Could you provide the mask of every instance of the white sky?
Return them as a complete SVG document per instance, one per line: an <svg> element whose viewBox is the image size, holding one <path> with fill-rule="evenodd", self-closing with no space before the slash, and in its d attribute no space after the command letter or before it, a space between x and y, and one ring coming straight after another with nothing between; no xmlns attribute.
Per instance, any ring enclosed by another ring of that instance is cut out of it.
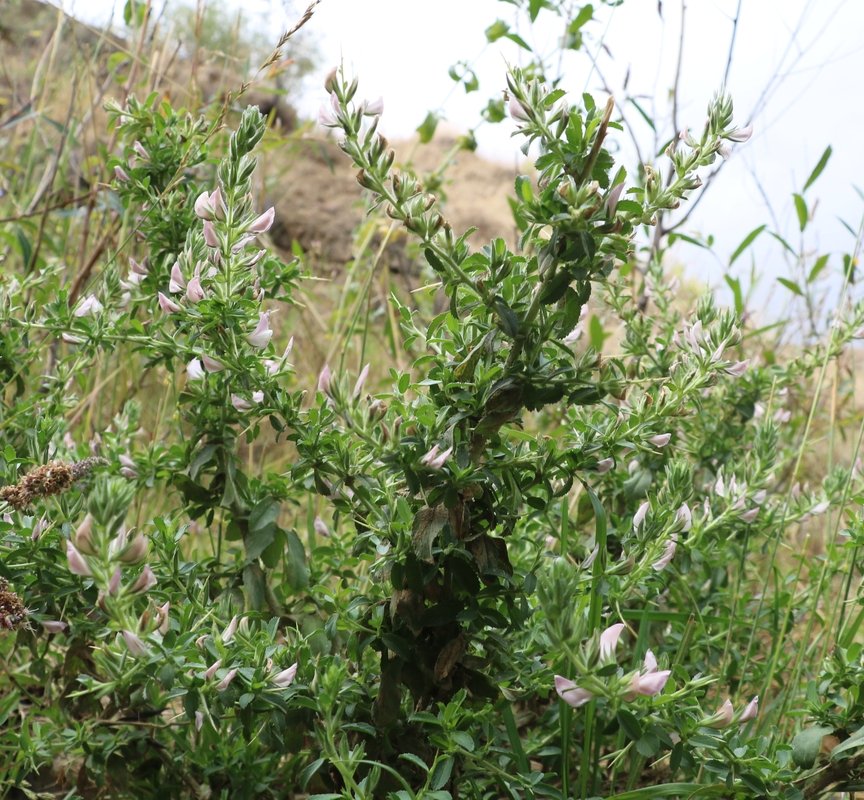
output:
<svg viewBox="0 0 864 800"><path fill-rule="evenodd" d="M860 87L864 69L864 4L858 0L741 0L741 14L728 86L742 125L756 108L752 141L739 146L685 229L686 233L715 234L718 259L688 244L676 251L679 259L687 261L689 274L717 287L730 254L749 231L765 221L797 248L800 240L792 199L829 143L834 153L823 175L806 194L809 204L819 197L815 224L805 232L805 246L814 252L833 252L830 269L839 273L841 253L853 250L854 240L838 221L840 217L857 230L864 207L853 186L864 188L864 159L861 154L864 113ZM410 135L431 108L441 110L452 126L464 129L479 122L479 110L504 88L505 60L519 65L525 52L504 39L487 46L483 30L497 18L513 23L515 6L500 0L322 0L304 31L317 45L322 59L297 106L312 118L324 96L322 77L341 60L360 79L360 96L385 98L381 130L393 139ZM629 92L666 125L660 140L670 137L669 90L673 84L681 18L681 0L662 0L662 19L655 0L627 0L616 10L594 1L599 20L586 27L588 48L621 107L623 79L629 67ZM701 129L708 100L722 82L738 0L688 0L680 87L679 124ZM781 248L764 234L751 254L763 279L758 298L780 314L786 290L769 295L776 275L789 276L795 265L783 260ZM288 11L275 0L245 0L241 6L273 40L296 20L306 2L297 0ZM576 99L586 90L605 102L604 84L583 53L568 53L561 63L565 87ZM506 122L477 131L481 154L516 164L516 142L510 139L511 126ZM552 13L541 12L536 28L517 31L546 52L554 52L559 31ZM459 60L468 61L479 76L480 90L468 95L447 76L448 68ZM92 20L109 18L114 4L106 0L63 0L65 8ZM622 109L638 135L643 155L652 150L653 134L631 104ZM631 172L636 160L628 136L620 133L621 159ZM746 284L752 258L748 252L731 270ZM759 109L759 98L768 89L767 99ZM222 0L227 10L239 4Z"/></svg>

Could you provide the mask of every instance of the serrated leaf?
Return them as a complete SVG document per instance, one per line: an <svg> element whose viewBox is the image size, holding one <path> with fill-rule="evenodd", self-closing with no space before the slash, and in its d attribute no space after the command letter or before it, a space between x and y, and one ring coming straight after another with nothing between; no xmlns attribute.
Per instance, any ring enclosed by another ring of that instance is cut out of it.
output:
<svg viewBox="0 0 864 800"><path fill-rule="evenodd" d="M432 791L439 791L449 782L451 777L454 763L452 757L446 757L435 765L431 775L429 784Z"/></svg>
<svg viewBox="0 0 864 800"><path fill-rule="evenodd" d="M399 753L399 758L407 761L413 764L421 770L425 774L429 772L429 767L420 757L413 753L407 752Z"/></svg>
<svg viewBox="0 0 864 800"><path fill-rule="evenodd" d="M802 189L802 193L806 191L819 177L830 159L832 152L832 147L829 145L823 153L804 185Z"/></svg>

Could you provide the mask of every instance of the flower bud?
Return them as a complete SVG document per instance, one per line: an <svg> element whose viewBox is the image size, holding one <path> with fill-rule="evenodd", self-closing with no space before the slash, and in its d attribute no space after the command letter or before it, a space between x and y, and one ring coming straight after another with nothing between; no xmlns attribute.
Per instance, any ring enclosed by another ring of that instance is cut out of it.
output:
<svg viewBox="0 0 864 800"><path fill-rule="evenodd" d="M292 684L295 678L299 664L295 663L293 665L279 672L271 678L272 683L279 688L286 688Z"/></svg>
<svg viewBox="0 0 864 800"><path fill-rule="evenodd" d="M360 395L367 379L369 373L370 365L367 363L362 369L354 386L352 393L352 398L356 400Z"/></svg>
<svg viewBox="0 0 864 800"><path fill-rule="evenodd" d="M692 515L689 506L685 503L683 503L676 512L675 517L675 521L681 525L681 529L684 533L690 531L692 526Z"/></svg>
<svg viewBox="0 0 864 800"><path fill-rule="evenodd" d="M204 373L201 361L194 357L186 366L187 376L188 380L197 380L203 377Z"/></svg>
<svg viewBox="0 0 864 800"><path fill-rule="evenodd" d="M218 236L215 227L212 222L208 220L203 223L203 234L205 243L208 247L217 248L220 246Z"/></svg>
<svg viewBox="0 0 864 800"><path fill-rule="evenodd" d="M217 360L205 354L202 354L201 361L205 370L212 373L219 372L224 370L224 364Z"/></svg>
<svg viewBox="0 0 864 800"><path fill-rule="evenodd" d="M752 720L757 716L759 708L759 697L757 695L749 702L742 712L738 719L739 724Z"/></svg>
<svg viewBox="0 0 864 800"><path fill-rule="evenodd" d="M168 632L170 625L169 614L170 606L170 602L166 601L162 606L157 607L157 630L164 636Z"/></svg>
<svg viewBox="0 0 864 800"><path fill-rule="evenodd" d="M143 594L156 585L157 581L156 577L149 565L145 565L144 569L132 585L129 590L131 594Z"/></svg>
<svg viewBox="0 0 864 800"><path fill-rule="evenodd" d="M147 556L149 548L146 538L141 534L137 534L132 541L120 550L115 557L117 561L125 564L132 565L139 563Z"/></svg>
<svg viewBox="0 0 864 800"><path fill-rule="evenodd" d="M205 294L198 275L195 275L189 282L187 286L185 295L188 300L193 303L198 303L204 298ZM177 306L177 310L179 310L179 306Z"/></svg>
<svg viewBox="0 0 864 800"><path fill-rule="evenodd" d="M71 573L83 577L91 577L93 574L87 562L69 539L66 546L68 567Z"/></svg>
<svg viewBox="0 0 864 800"><path fill-rule="evenodd" d="M209 680L213 678L221 666L223 660L219 659L212 664L204 673L204 679Z"/></svg>
<svg viewBox="0 0 864 800"><path fill-rule="evenodd" d="M258 234L268 231L271 227L275 218L275 208L271 207L266 211L255 219L253 221L247 228L247 232Z"/></svg>
<svg viewBox="0 0 864 800"><path fill-rule="evenodd" d="M114 172L115 178L119 181L123 182L127 182L130 180L129 176L126 172L121 166L118 165L114 167Z"/></svg>
<svg viewBox="0 0 864 800"><path fill-rule="evenodd" d="M158 303L162 311L168 314L172 314L180 311L181 307L161 292L158 292Z"/></svg>
<svg viewBox="0 0 864 800"><path fill-rule="evenodd" d="M131 631L125 630L122 633L125 643L131 655L138 657L148 655L150 652L140 637Z"/></svg>
<svg viewBox="0 0 864 800"><path fill-rule="evenodd" d="M68 627L66 623L58 620L45 620L41 622L41 624L46 633L55 634L63 633Z"/></svg>
<svg viewBox="0 0 864 800"><path fill-rule="evenodd" d="M330 396L331 372L328 364L325 364L319 375L317 385L317 390L325 395Z"/></svg>
<svg viewBox="0 0 864 800"><path fill-rule="evenodd" d="M239 615L235 615L231 620L221 635L221 639L223 643L227 644L232 641L237 630L240 618Z"/></svg>
<svg viewBox="0 0 864 800"><path fill-rule="evenodd" d="M171 269L169 285L169 292L173 294L181 293L186 287L186 282L183 276L178 262L175 262Z"/></svg>
<svg viewBox="0 0 864 800"><path fill-rule="evenodd" d="M554 681L555 689L560 698L569 705L574 708L578 708L590 701L593 697L593 694L587 690L580 687L570 680L559 675L554 675Z"/></svg>
<svg viewBox="0 0 864 800"><path fill-rule="evenodd" d="M93 541L92 534L92 529L94 520L91 514L88 513L76 530L74 535L75 545L79 552L88 555L96 555L98 551Z"/></svg>
<svg viewBox="0 0 864 800"><path fill-rule="evenodd" d="M222 680L217 684L216 689L220 692L226 690L237 674L238 670L236 667L228 672Z"/></svg>
<svg viewBox="0 0 864 800"><path fill-rule="evenodd" d="M638 530L646 518L650 505L649 501L644 501L639 507L633 518L633 525L634 529Z"/></svg>
<svg viewBox="0 0 864 800"><path fill-rule="evenodd" d="M258 322L256 328L249 334L246 337L247 342L252 346L261 349L265 348L272 338L273 332L269 325L269 313L260 312Z"/></svg>
<svg viewBox="0 0 864 800"><path fill-rule="evenodd" d="M119 594L122 578L122 573L120 568L116 567L109 581L108 588L108 592L111 597L115 597Z"/></svg>
<svg viewBox="0 0 864 800"><path fill-rule="evenodd" d="M663 433L652 436L648 438L648 442L654 446L658 448L662 448L666 446L670 442L671 438L671 433Z"/></svg>
<svg viewBox="0 0 864 800"><path fill-rule="evenodd" d="M732 723L734 715L734 710L730 700L726 699L719 709L713 716L703 723L707 726L715 728L723 728L728 726Z"/></svg>

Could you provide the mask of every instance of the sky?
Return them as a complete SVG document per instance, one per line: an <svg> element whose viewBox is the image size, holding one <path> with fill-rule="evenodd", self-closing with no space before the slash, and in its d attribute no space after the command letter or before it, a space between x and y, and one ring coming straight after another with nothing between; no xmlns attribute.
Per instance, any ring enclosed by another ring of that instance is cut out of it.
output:
<svg viewBox="0 0 864 800"><path fill-rule="evenodd" d="M655 136L628 95L661 123L655 138L665 142L672 134L670 98L675 79L684 5L684 31L679 83L678 125L700 131L709 99L722 84L734 28L734 48L726 86L735 101L736 121L753 123L755 133L749 142L738 146L682 231L693 237L715 236L714 254L684 242L672 253L671 260L685 263L688 276L722 292L727 271L748 286L751 269L761 276L755 295L758 305L779 315L789 291L777 284L776 277L796 278L819 253L832 254L824 275L826 291L837 292L842 253L852 252L856 240L840 220L857 230L864 213L864 201L854 187L864 188L864 160L861 156L864 104L860 99L860 77L864 70L864 3L847 0L627 0L615 9L595 0L595 19L585 27L585 48L560 58L562 85L575 101L587 90L602 105L611 90L633 134L619 134L619 157L632 173L636 160L635 139L644 158L652 154ZM501 97L507 65L525 63L525 52L507 39L488 44L483 31L499 18L542 53L557 54L561 26L554 14L543 10L532 27L512 3L501 0L322 0L303 33L316 44L320 60L297 103L302 114L313 118L324 96L323 77L338 62L360 79L360 96L385 98L381 130L391 138L409 137L430 109L444 114L449 127L464 130L479 123L479 112L491 96ZM305 1L249 0L241 5L255 28L274 39L297 20ZM480 154L517 166L521 159L509 122L477 129ZM792 200L829 144L834 152L820 178L804 195L810 209L815 206L815 219L802 235ZM796 250L802 245L811 259L803 265L766 233L729 268L729 257L748 232L764 222ZM109 19L116 4L103 0L65 0L63 8L94 21ZM460 61L468 63L478 76L480 90L468 94L448 76L448 68Z"/></svg>

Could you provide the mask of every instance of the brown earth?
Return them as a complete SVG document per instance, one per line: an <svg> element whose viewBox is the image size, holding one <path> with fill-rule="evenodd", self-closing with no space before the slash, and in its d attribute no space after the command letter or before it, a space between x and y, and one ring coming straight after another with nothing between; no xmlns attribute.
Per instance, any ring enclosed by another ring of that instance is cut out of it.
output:
<svg viewBox="0 0 864 800"><path fill-rule="evenodd" d="M151 91L158 91L174 104L196 108L208 102L221 105L227 92L238 89L242 76L232 72L224 53L209 52L196 46L186 57L178 42L159 38L159 30L137 42L81 24L52 6L35 0L5 0L0 25L0 134L7 147L11 137L39 136L48 147L56 143L58 165L45 165L44 188L24 210L34 212L42 203L85 193L90 184L109 181L100 152L113 144L103 107L107 100L123 101L130 92L142 99ZM261 158L261 205L276 205L278 223L271 233L275 245L288 253L296 243L308 256L317 274L336 275L357 255L357 231L364 219L364 192L356 182L354 169L329 132L312 123L298 122L289 102L269 80L252 86L234 105L239 108L251 103L274 115L278 134L267 139ZM513 192L514 170L488 161L467 150L456 151L456 135L441 130L431 143L395 142L397 168L409 164L422 180L434 174L443 213L458 234L473 225L478 228L471 241L478 246L497 236L514 239L514 226L506 197ZM390 233L386 261L392 272L415 272L412 256L406 254L404 237L399 231ZM370 238L377 243L382 231Z"/></svg>

